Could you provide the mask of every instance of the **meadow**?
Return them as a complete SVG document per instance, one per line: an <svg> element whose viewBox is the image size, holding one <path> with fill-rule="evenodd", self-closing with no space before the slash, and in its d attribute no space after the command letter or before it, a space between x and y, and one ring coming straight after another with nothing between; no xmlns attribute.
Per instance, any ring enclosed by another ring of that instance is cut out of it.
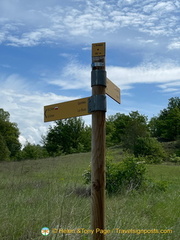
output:
<svg viewBox="0 0 180 240"><path fill-rule="evenodd" d="M84 240L91 239L91 235L87 233L60 233L56 234L52 233L51 229L80 229L82 231L90 229L91 209L91 199L84 184L82 175L90 164L91 153L80 153L52 158L37 160L29 160L18 162L0 162L0 240L43 240L68 239L73 240L80 239ZM113 196L107 196L106 201L106 229L111 231L106 235L106 239L114 240L123 239L123 240L150 239L164 240L169 239L176 240L180 239L180 223L179 219L180 213L179 207L180 185L180 165L164 163L157 165L147 165L147 176L155 181L165 181L168 187L166 191L135 192L135 191ZM164 233L120 233L120 230L129 230L127 229L140 230L151 230L155 229L160 230L165 230ZM51 231L48 236L43 236L40 230L44 227L48 227ZM113 152L114 156L118 156L118 152ZM168 233L169 230L173 231Z"/></svg>

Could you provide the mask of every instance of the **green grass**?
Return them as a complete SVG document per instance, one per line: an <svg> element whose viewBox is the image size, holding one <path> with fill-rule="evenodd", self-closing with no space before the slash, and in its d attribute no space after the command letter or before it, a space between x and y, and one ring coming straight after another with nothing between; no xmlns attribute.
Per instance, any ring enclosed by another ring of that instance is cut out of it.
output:
<svg viewBox="0 0 180 240"><path fill-rule="evenodd" d="M17 162L1 162L0 165L0 230L0 240L39 240L68 239L72 240L79 239L91 239L89 234L51 234L48 236L42 236L40 232L42 227L49 227L50 230L54 228L69 229L74 229L81 228L90 229L91 207L90 197L86 197L82 196L81 191L83 186L83 180L82 175L85 169L87 169L90 163L90 153L82 153L41 160L36 160ZM173 234L129 234L111 233L107 235L107 239L128 239L132 240L137 239L156 239L160 240L169 239L176 240L180 239L179 231L180 227L178 219L180 215L179 208L179 202L180 166L176 165L165 165L147 165L147 175L155 181L165 181L169 184L166 192L149 192L139 193L135 192L106 198L106 229L112 230L116 228L121 229L173 229ZM118 150L113 152L113 155L119 154Z"/></svg>

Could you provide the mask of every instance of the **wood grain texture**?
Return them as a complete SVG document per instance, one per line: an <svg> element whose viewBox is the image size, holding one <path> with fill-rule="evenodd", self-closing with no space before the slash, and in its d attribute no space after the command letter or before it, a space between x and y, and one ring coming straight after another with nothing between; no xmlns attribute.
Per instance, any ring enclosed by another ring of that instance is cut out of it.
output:
<svg viewBox="0 0 180 240"><path fill-rule="evenodd" d="M92 217L91 221L92 229L94 230L93 239L94 240L103 240L105 239L105 235L101 233L100 232L96 233L97 228L105 230L105 182L106 184L105 177L105 124L106 120L105 119L105 112L99 111L97 111L92 113L92 148L91 171L91 191L92 211L91 215ZM105 87L99 86L94 86L92 89L92 94L105 94Z"/></svg>

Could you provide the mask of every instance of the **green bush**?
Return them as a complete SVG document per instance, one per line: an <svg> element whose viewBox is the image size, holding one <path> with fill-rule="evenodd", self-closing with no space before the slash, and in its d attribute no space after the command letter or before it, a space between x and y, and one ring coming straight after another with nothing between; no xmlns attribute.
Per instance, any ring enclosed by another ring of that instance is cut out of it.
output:
<svg viewBox="0 0 180 240"><path fill-rule="evenodd" d="M161 180L159 181L155 181L151 179L146 179L146 182L145 180L141 189L142 192L161 192L163 191L164 193L167 189L169 185L169 182Z"/></svg>
<svg viewBox="0 0 180 240"><path fill-rule="evenodd" d="M139 162L137 158L131 157L127 157L127 158L122 161L123 162L113 163L111 160L107 161L106 166L106 189L108 194L112 194L121 192L126 191L130 191L134 189L139 189L143 183L145 179L145 173L146 169L143 163ZM83 175L86 184L89 184L91 180L91 173L90 169L87 169Z"/></svg>
<svg viewBox="0 0 180 240"><path fill-rule="evenodd" d="M170 156L169 161L175 163L180 164L180 157L175 154L174 154Z"/></svg>
<svg viewBox="0 0 180 240"><path fill-rule="evenodd" d="M151 163L160 163L165 157L165 153L161 144L154 138L147 137L143 138L144 137L139 137L136 142L134 148L134 155L137 157L141 157L139 156L145 157L146 162Z"/></svg>
<svg viewBox="0 0 180 240"><path fill-rule="evenodd" d="M146 171L145 162L143 157L139 157L137 158L132 155L131 156L127 156L120 162L113 162L114 158L113 160L113 156L108 154L106 162L106 189L108 194L110 195L114 194L121 193L133 192L134 190L138 190L138 192L145 192L154 191L152 192L166 191L167 188L169 183L165 181L155 181L146 177ZM91 170L89 165L89 168L84 172L83 176L85 184L90 184L91 182Z"/></svg>

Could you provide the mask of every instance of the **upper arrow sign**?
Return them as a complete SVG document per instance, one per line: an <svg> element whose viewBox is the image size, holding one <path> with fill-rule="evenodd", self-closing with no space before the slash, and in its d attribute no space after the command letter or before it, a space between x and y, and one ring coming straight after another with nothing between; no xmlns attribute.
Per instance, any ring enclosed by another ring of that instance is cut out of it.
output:
<svg viewBox="0 0 180 240"><path fill-rule="evenodd" d="M92 57L101 56L105 56L105 42L101 42L103 43L98 43L92 44Z"/></svg>
<svg viewBox="0 0 180 240"><path fill-rule="evenodd" d="M116 102L121 103L120 98L120 90L112 81L107 78L106 79L106 94L116 101Z"/></svg>

